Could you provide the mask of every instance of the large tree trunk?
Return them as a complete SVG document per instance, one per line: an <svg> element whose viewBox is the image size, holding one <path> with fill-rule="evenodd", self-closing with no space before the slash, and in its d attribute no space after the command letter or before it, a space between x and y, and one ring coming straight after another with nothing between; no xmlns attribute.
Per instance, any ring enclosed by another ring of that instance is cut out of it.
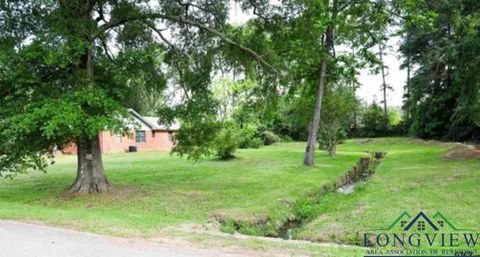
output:
<svg viewBox="0 0 480 257"><path fill-rule="evenodd" d="M83 193L104 192L108 191L111 187L105 175L103 165L99 140L98 136L93 138L86 138L77 140L77 176L70 188L69 191L73 193Z"/></svg>
<svg viewBox="0 0 480 257"><path fill-rule="evenodd" d="M309 127L309 132L307 145L304 157L303 165L313 167L315 164L314 160L315 156L315 148L317 141L317 137L321 115L321 111L323 95L326 81L327 66L330 54L330 50L332 43L333 37L333 33L331 25L328 25L326 32L326 36L324 44L325 51L322 60L321 65L320 74L316 96L315 105L312 120Z"/></svg>
<svg viewBox="0 0 480 257"><path fill-rule="evenodd" d="M68 191L74 193L85 193L104 192L108 191L111 187L105 175L104 171L98 134L95 136L84 136L78 139L77 140L77 175L75 180ZM88 24L93 21L92 16L92 12L95 1L87 0L79 4L79 9L78 13L86 26L84 30L88 32L83 34L84 40L87 44L84 54L81 57L80 62L74 70L83 74L86 79L84 86L87 87L95 87L94 76L94 57L93 53L94 39L93 32Z"/></svg>

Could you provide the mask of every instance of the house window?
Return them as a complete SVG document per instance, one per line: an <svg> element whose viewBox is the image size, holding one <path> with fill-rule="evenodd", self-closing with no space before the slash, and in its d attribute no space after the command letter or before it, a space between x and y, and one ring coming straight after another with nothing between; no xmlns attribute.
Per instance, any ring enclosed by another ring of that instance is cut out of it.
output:
<svg viewBox="0 0 480 257"><path fill-rule="evenodd" d="M136 143L144 143L146 142L145 131L139 131L139 130L135 132L135 139Z"/></svg>
<svg viewBox="0 0 480 257"><path fill-rule="evenodd" d="M405 226L407 223L407 221L401 221L401 227L405 227Z"/></svg>
<svg viewBox="0 0 480 257"><path fill-rule="evenodd" d="M168 132L168 140L171 142L173 142L173 132Z"/></svg>
<svg viewBox="0 0 480 257"><path fill-rule="evenodd" d="M439 219L438 224L442 227L444 227L444 221L440 220Z"/></svg>
<svg viewBox="0 0 480 257"><path fill-rule="evenodd" d="M423 221L418 221L417 226L418 230L420 231L424 231L425 229L425 222Z"/></svg>
<svg viewBox="0 0 480 257"><path fill-rule="evenodd" d="M115 141L117 144L121 144L122 142L122 135L120 134L116 134L115 137Z"/></svg>

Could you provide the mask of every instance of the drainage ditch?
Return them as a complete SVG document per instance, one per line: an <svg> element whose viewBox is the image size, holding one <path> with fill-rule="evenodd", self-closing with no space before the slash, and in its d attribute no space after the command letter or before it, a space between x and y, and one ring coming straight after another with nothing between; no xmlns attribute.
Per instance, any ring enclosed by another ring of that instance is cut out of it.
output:
<svg viewBox="0 0 480 257"><path fill-rule="evenodd" d="M288 240L294 239L292 234L293 230L299 228L304 224L310 221L318 215L314 210L320 203L320 199L327 194L332 193L351 194L354 190L356 185L362 181L367 181L374 172L376 167L387 153L384 152L376 152L368 154L369 156L360 158L356 165L351 169L341 178L336 182L329 185L325 185L318 191L296 202L291 204L292 215L280 226L274 226L268 218L262 223L248 224L242 222L231 220L227 222L224 220L217 220L223 226L229 226L233 225L233 229L241 233L252 234L248 231L253 231L253 234L259 234L268 237L282 238Z"/></svg>
<svg viewBox="0 0 480 257"><path fill-rule="evenodd" d="M377 165L380 161L386 154L385 152L375 152L369 157L365 157L361 158L357 165L344 176L341 184L339 184L336 190L337 192L345 195L353 193L356 185L361 181L367 181L374 172Z"/></svg>

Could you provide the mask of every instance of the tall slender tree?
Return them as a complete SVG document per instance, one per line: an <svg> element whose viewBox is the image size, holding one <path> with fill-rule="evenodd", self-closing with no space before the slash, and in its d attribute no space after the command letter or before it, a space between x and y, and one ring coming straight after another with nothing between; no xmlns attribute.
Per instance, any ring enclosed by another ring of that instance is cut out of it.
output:
<svg viewBox="0 0 480 257"><path fill-rule="evenodd" d="M379 57L382 81L381 89L383 96L381 103L383 103L384 121L385 122L389 121L388 120L387 99L387 92L388 90L392 90L393 88L386 83L386 78L387 74L386 71L389 68L385 65L384 60L384 52L386 48L384 44L380 43L379 45L378 43L379 53Z"/></svg>
<svg viewBox="0 0 480 257"><path fill-rule="evenodd" d="M319 123L321 119L321 106L324 89L326 85L329 63L331 65L337 62L334 49L335 43L340 44L350 44L354 47L358 46L361 50L360 58L370 61L374 59L368 49L376 43L375 34L384 29L389 20L389 15L387 12L387 2L383 1L353 1L327 0L323 2L324 11L322 14L323 17L324 31L322 35L322 58L319 70L318 84L314 109L309 130L307 146L305 152L303 165L308 166L314 166L315 162L315 153Z"/></svg>
<svg viewBox="0 0 480 257"><path fill-rule="evenodd" d="M324 40L322 43L323 51L323 55L320 67L320 71L318 83L318 87L315 96L315 102L313 114L311 122L309 128L309 132L307 141L307 145L304 157L304 162L302 163L306 166L314 166L314 154L318 138L317 136L319 128L321 115L321 111L323 96L325 88L326 80L327 67L333 46L333 28L334 24L333 23L335 20L337 15L338 9L337 1L333 0L333 3L330 7L330 1L328 0L326 1L327 11L329 14L327 26L325 30L324 36Z"/></svg>

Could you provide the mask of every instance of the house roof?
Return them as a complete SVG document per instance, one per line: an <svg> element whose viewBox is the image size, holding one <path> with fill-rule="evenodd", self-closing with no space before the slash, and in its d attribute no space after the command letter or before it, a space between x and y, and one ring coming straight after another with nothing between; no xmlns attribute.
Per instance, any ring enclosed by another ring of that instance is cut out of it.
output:
<svg viewBox="0 0 480 257"><path fill-rule="evenodd" d="M138 113L134 110L132 109L128 109L129 113L138 120L143 123L148 127L153 130L179 130L180 126L179 122L175 120L172 124L168 125L164 124L162 124L160 118L158 117L153 117L143 116Z"/></svg>
<svg viewBox="0 0 480 257"><path fill-rule="evenodd" d="M179 130L180 126L180 124L176 121L168 126L164 124L161 124L160 119L159 117L143 116L144 120L145 119L152 124L155 125L155 129L162 130Z"/></svg>
<svg viewBox="0 0 480 257"><path fill-rule="evenodd" d="M404 230L407 231L412 227L419 218L423 218L435 231L437 231L439 230L429 218L421 211L405 228Z"/></svg>
<svg viewBox="0 0 480 257"><path fill-rule="evenodd" d="M408 218L412 217L408 214L409 213L405 211L401 213L399 217L398 215L398 218L386 229L388 230L392 228L405 216Z"/></svg>
<svg viewBox="0 0 480 257"><path fill-rule="evenodd" d="M436 218L442 220L452 229L456 231L469 231L469 229L458 228L451 222L439 211L438 211L434 214L433 218L435 219Z"/></svg>

